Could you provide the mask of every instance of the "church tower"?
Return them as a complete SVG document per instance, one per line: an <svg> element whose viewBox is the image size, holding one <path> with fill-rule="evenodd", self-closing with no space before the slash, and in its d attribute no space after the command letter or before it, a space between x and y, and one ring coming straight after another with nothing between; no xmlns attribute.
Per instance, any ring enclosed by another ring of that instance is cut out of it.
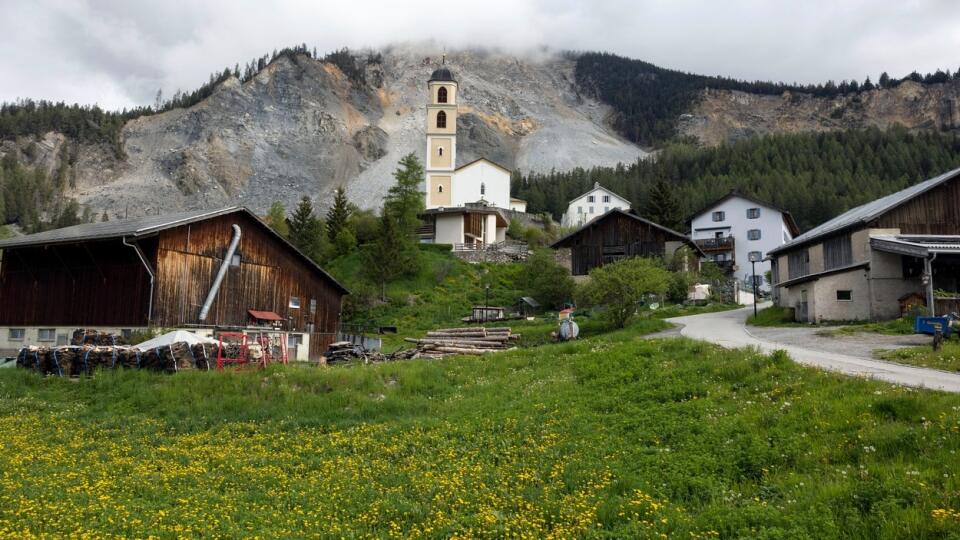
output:
<svg viewBox="0 0 960 540"><path fill-rule="evenodd" d="M453 184L456 162L457 91L458 85L450 70L443 65L435 70L428 81L428 90L429 98L426 117L426 158L425 162L426 182L426 208L447 207L454 206Z"/></svg>

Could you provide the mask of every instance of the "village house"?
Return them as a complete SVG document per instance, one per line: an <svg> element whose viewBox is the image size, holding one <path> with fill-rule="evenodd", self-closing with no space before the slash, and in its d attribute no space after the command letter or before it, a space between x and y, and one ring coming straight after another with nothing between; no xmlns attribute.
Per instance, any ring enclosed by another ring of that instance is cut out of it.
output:
<svg viewBox="0 0 960 540"><path fill-rule="evenodd" d="M561 219L561 225L565 227L578 227L595 218L613 209L630 210L630 202L623 197L594 182L593 188L586 192L574 198L568 203L568 207Z"/></svg>
<svg viewBox="0 0 960 540"><path fill-rule="evenodd" d="M526 212L526 202L510 197L510 170L483 157L458 167L456 166L457 138L458 83L449 69L442 67L433 72L428 82L429 101L427 107L425 178L424 190L426 211L422 217L424 224L418 232L421 242L451 244L455 249L465 247L479 248L505 240L509 221L508 212Z"/></svg>
<svg viewBox="0 0 960 540"><path fill-rule="evenodd" d="M186 329L210 337L215 329L242 329L265 321L288 332L289 357L298 360L316 359L337 336L342 298L349 291L244 207L229 208L79 225L0 241L0 355L9 355L25 345L64 345L76 328L94 329L123 335L150 327Z"/></svg>
<svg viewBox="0 0 960 540"><path fill-rule="evenodd" d="M777 305L794 308L796 320L805 322L890 319L901 315L901 308L912 297L921 296L929 310L939 314L958 310L958 300L936 298L935 290L960 291L960 169L956 169L898 192L855 208L770 251Z"/></svg>
<svg viewBox="0 0 960 540"><path fill-rule="evenodd" d="M696 212L687 221L692 239L706 255L707 259L715 263L723 270L752 288L754 279L759 290L770 292L771 284L763 277L770 268L770 262L765 260L768 252L787 243L800 233L791 214L768 203L734 190ZM753 275L751 260L755 260L756 275Z"/></svg>
<svg viewBox="0 0 960 540"><path fill-rule="evenodd" d="M632 211L614 208L598 216L581 227L556 241L551 247L558 250L569 250L569 257L561 257L569 260L569 268L573 276L585 276L594 268L629 257L671 257L684 246L688 246L699 257L704 255L687 236L643 218Z"/></svg>

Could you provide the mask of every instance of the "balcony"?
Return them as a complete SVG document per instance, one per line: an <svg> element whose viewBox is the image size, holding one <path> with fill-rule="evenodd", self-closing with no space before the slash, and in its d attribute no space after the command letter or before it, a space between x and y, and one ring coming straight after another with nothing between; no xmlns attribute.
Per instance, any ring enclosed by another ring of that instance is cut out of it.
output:
<svg viewBox="0 0 960 540"><path fill-rule="evenodd" d="M730 236L725 237L701 239L693 240L699 248L706 253L728 251L733 251L735 246L734 237Z"/></svg>

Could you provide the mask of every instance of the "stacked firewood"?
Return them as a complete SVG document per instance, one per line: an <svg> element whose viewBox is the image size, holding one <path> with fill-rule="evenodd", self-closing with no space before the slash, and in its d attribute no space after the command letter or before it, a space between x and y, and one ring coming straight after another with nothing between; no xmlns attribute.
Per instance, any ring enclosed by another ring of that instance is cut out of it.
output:
<svg viewBox="0 0 960 540"><path fill-rule="evenodd" d="M406 341L415 343L420 351L430 353L478 355L512 349L515 341L520 339L520 334L513 334L509 327L494 327L490 328L478 327L470 327L466 328L455 328L439 329L428 332L424 338L406 338Z"/></svg>
<svg viewBox="0 0 960 540"><path fill-rule="evenodd" d="M21 349L17 357L17 367L37 371L44 374L73 377L92 374L96 369L145 369L173 372L190 369L208 370L215 368L218 348L218 344L197 344L193 345L183 342L177 342L169 345L146 350L128 346L92 346L28 347Z"/></svg>
<svg viewBox="0 0 960 540"><path fill-rule="evenodd" d="M81 329L74 330L71 339L71 345L84 345L107 346L117 345L122 343L122 338L118 335L99 331L95 329Z"/></svg>

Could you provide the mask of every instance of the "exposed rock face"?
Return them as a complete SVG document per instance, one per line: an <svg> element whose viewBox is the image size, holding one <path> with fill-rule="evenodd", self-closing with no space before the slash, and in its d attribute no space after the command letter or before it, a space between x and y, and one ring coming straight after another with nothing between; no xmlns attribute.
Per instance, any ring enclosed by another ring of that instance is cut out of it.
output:
<svg viewBox="0 0 960 540"><path fill-rule="evenodd" d="M439 59L438 50L403 45L383 51L382 62L367 62L365 53L356 57L364 66L364 82L351 81L337 66L303 56L280 58L245 84L233 78L220 85L210 97L195 106L131 120L122 130L126 158L117 160L107 148L88 146L75 147L74 186L68 194L99 212L105 208L114 217L238 204L263 212L276 199L291 207L304 195L312 196L320 207L326 207L336 186L344 183L352 200L363 207L377 207L393 180L392 174L400 157L412 151L424 159L426 81ZM533 61L502 54L465 51L448 54L446 62L461 82L458 165L482 156L523 171L631 162L646 153L614 133L603 122L610 109L598 103L580 98L572 84L574 62L552 54ZM56 167L59 144L71 144L55 133L42 141L44 155L33 160L52 170Z"/></svg>
<svg viewBox="0 0 960 540"><path fill-rule="evenodd" d="M774 133L790 133L872 127L887 128L897 124L913 130L935 129L948 131L960 129L960 80L942 84L924 85L907 81L892 89L880 89L830 98L818 98L807 94L788 93L778 96L757 95L737 91L705 90L699 102L689 114L682 115L679 121L680 134L696 136L703 144L712 146L746 137Z"/></svg>

